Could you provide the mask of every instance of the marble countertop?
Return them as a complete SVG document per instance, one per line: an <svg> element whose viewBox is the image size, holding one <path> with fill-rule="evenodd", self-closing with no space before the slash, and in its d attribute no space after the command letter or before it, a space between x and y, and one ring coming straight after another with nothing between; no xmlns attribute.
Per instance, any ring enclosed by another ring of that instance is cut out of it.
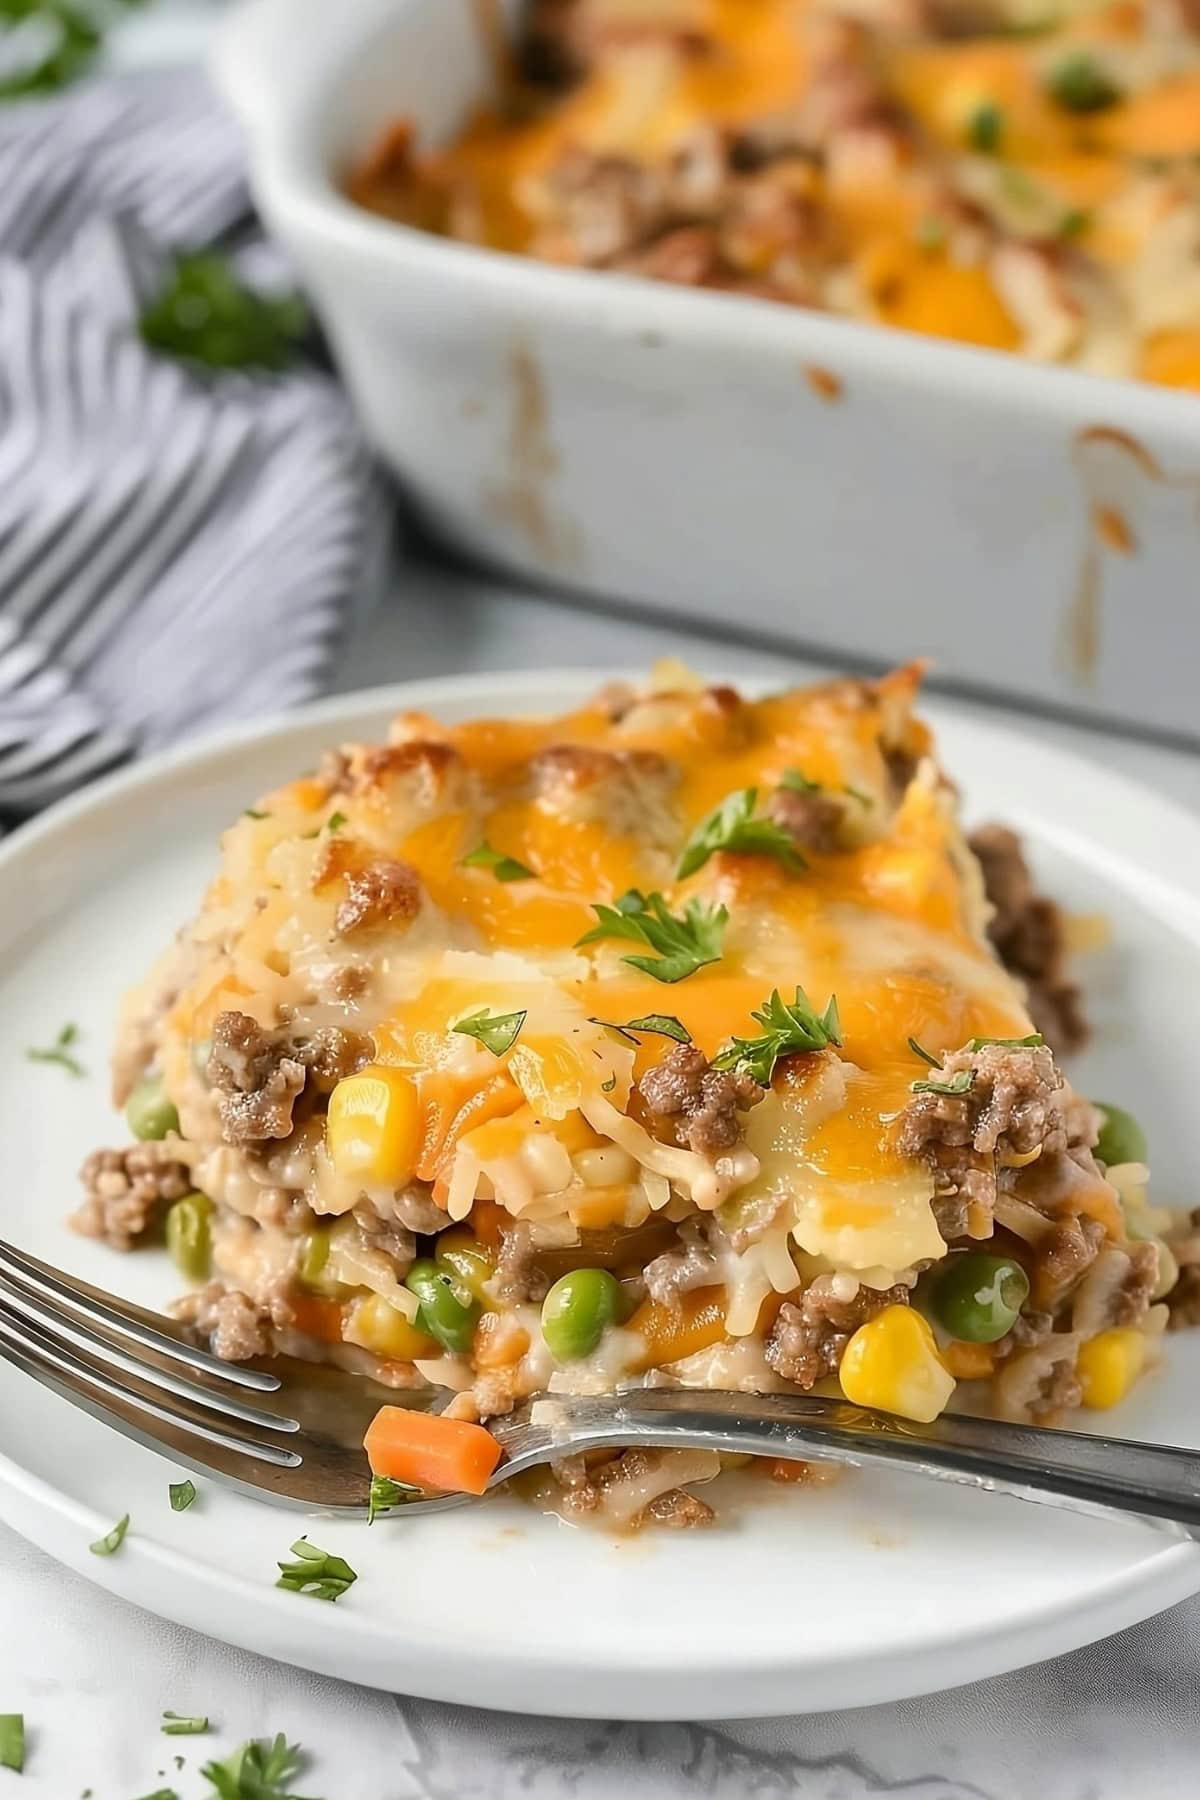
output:
<svg viewBox="0 0 1200 1800"><path fill-rule="evenodd" d="M0 1800L139 1800L163 1786L190 1800L209 1794L198 1765L249 1737L285 1732L312 1753L298 1791L328 1800L628 1800L674 1800L685 1795L840 1800L887 1794L930 1800L1193 1800L1200 1754L1200 1599L1099 1645L1023 1673L902 1705L760 1723L625 1726L489 1714L370 1692L282 1667L164 1623L91 1587L0 1527L0 1712L24 1712L30 1738L25 1776L0 1772ZM679 634L679 630L514 594L489 581L422 562L406 568L390 601L352 637L336 684L344 689L395 679L509 666L636 666L668 652L729 674L766 667L765 653ZM1005 714L1020 730L1064 742L1200 811L1200 756L1074 726ZM211 1737L168 1739L158 1733L165 1708L205 1711L215 1723ZM803 660L774 658L771 666L812 672Z"/></svg>

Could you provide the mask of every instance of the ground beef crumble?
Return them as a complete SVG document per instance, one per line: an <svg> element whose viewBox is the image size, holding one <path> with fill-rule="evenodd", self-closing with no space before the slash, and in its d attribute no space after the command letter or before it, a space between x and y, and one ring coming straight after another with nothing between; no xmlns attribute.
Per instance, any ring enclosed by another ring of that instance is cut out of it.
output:
<svg viewBox="0 0 1200 1800"><path fill-rule="evenodd" d="M497 1299L516 1303L538 1302L544 1298L550 1284L547 1277L537 1264L531 1228L526 1221L517 1220L500 1226L500 1246L490 1286Z"/></svg>
<svg viewBox="0 0 1200 1800"><path fill-rule="evenodd" d="M840 799L821 789L799 790L780 786L770 798L766 807L767 814L786 831L801 850L809 849L819 852L830 852L838 848L838 836L844 815L844 807Z"/></svg>
<svg viewBox="0 0 1200 1800"><path fill-rule="evenodd" d="M287 1138L293 1130L295 1103L307 1085L314 1094L329 1094L341 1079L364 1065L373 1054L370 1037L334 1027L305 1037L283 1030L268 1031L243 1012L225 1011L215 1021L206 1074L210 1085L217 1093L224 1140L231 1145L249 1145Z"/></svg>
<svg viewBox="0 0 1200 1800"><path fill-rule="evenodd" d="M712 1158L733 1148L742 1138L742 1123L739 1114L759 1103L766 1091L743 1072L714 1070L702 1053L692 1044L678 1045L642 1076L634 1091L651 1125L665 1128L666 1140Z"/></svg>
<svg viewBox="0 0 1200 1800"><path fill-rule="evenodd" d="M1004 825L986 824L969 836L970 847L980 862L986 895L994 910L987 931L1003 965L1025 983L1032 1017L1039 1030L1058 1051L1068 1051L1079 1047L1089 1035L1078 986L1066 975L1067 949L1063 913L1056 903L1037 891L1018 836Z"/></svg>
<svg viewBox="0 0 1200 1800"><path fill-rule="evenodd" d="M71 1219L72 1228L83 1235L103 1240L111 1247L125 1252L160 1223L166 1207L193 1189L189 1169L174 1156L169 1141L134 1144L121 1149L98 1149L88 1156L79 1172L86 1198Z"/></svg>
<svg viewBox="0 0 1200 1800"><path fill-rule="evenodd" d="M930 1078L945 1086L968 1074L970 1084L960 1093L921 1092L913 1095L898 1117L895 1142L902 1155L924 1158L933 1169L937 1189L932 1206L942 1236L950 1243L965 1235L988 1236L999 1172L1001 1179L1017 1172L1005 1167L1006 1158L1066 1152L1071 1144L1071 1124L1085 1115L1069 1112L1067 1092L1048 1046L1011 1047L989 1044L974 1052L965 1048L946 1054ZM1074 1147L1076 1156L1089 1155L1085 1147Z"/></svg>
<svg viewBox="0 0 1200 1800"><path fill-rule="evenodd" d="M766 1360L777 1375L808 1391L822 1378L835 1374L847 1344L854 1331L888 1306L909 1304L909 1290L900 1284L881 1291L860 1285L850 1299L839 1298L838 1285L846 1278L833 1275L820 1275L805 1289L798 1302L784 1302L769 1334L766 1347Z"/></svg>
<svg viewBox="0 0 1200 1800"><path fill-rule="evenodd" d="M293 1314L287 1299L287 1282L281 1279L262 1302L256 1302L241 1291L216 1281L176 1302L171 1310L177 1320L194 1328L195 1332L209 1343L214 1354L224 1361L239 1362L273 1354L272 1326L283 1329L293 1324Z"/></svg>
<svg viewBox="0 0 1200 1800"><path fill-rule="evenodd" d="M640 1481L659 1467L665 1453L659 1450L638 1448L624 1451L599 1462L581 1455L566 1457L551 1465L551 1473L564 1494L562 1509L565 1515L585 1517L601 1508L606 1491L630 1481ZM711 1523L715 1516L713 1509L686 1489L676 1487L656 1495L631 1522L633 1528L652 1522L674 1528L690 1528Z"/></svg>

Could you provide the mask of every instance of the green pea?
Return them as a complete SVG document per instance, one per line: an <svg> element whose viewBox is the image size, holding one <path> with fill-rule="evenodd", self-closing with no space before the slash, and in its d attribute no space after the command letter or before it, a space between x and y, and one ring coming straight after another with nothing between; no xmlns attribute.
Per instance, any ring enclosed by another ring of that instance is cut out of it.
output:
<svg viewBox="0 0 1200 1800"><path fill-rule="evenodd" d="M330 1235L328 1229L318 1228L308 1233L302 1238L296 1268L297 1277L303 1286L310 1289L321 1289L323 1273L329 1260L330 1248Z"/></svg>
<svg viewBox="0 0 1200 1800"><path fill-rule="evenodd" d="M206 1278L210 1272L211 1252L210 1218L214 1208L211 1200L201 1192L195 1191L184 1196L171 1206L166 1216L166 1236L168 1250L182 1273L188 1279L198 1281Z"/></svg>
<svg viewBox="0 0 1200 1800"><path fill-rule="evenodd" d="M931 1307L941 1324L957 1339L978 1343L993 1343L1005 1335L1012 1327L1029 1292L1029 1279L1019 1263L1008 1257L970 1253L953 1256L934 1282Z"/></svg>
<svg viewBox="0 0 1200 1800"><path fill-rule="evenodd" d="M619 1283L609 1271L598 1268L580 1268L563 1275L549 1290L543 1303L541 1320L543 1339L557 1362L568 1362L587 1357L596 1349L606 1327L616 1319L622 1309L622 1291Z"/></svg>
<svg viewBox="0 0 1200 1800"><path fill-rule="evenodd" d="M1095 1154L1108 1166L1131 1162L1146 1162L1148 1155L1148 1146L1144 1132L1134 1117L1126 1110L1107 1102L1092 1102L1102 1114L1103 1123Z"/></svg>
<svg viewBox="0 0 1200 1800"><path fill-rule="evenodd" d="M179 1116L174 1103L167 1097L161 1078L153 1077L144 1080L135 1087L129 1098L126 1108L127 1123L136 1138L143 1141L164 1139L170 1131L179 1131Z"/></svg>
<svg viewBox="0 0 1200 1800"><path fill-rule="evenodd" d="M476 1300L485 1303L487 1299L487 1284L495 1274L494 1259L483 1245L465 1233L452 1231L439 1238L436 1248L436 1260L439 1267L446 1271Z"/></svg>
<svg viewBox="0 0 1200 1800"><path fill-rule="evenodd" d="M404 1282L420 1303L417 1319L418 1327L434 1338L448 1351L460 1353L470 1352L482 1308L452 1271L428 1259L420 1259L410 1267Z"/></svg>

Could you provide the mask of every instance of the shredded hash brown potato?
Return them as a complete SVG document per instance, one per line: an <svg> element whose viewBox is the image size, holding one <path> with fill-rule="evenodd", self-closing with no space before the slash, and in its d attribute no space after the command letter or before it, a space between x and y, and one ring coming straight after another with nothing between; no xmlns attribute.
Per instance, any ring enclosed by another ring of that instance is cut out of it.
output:
<svg viewBox="0 0 1200 1800"><path fill-rule="evenodd" d="M286 1353L335 1362L400 1390L444 1390L449 1417L474 1426L533 1396L610 1391L627 1384L834 1392L917 1420L964 1401L1018 1419L1058 1422L1080 1403L1113 1405L1152 1358L1173 1283L1192 1301L1193 1248L1149 1202L1140 1160L1097 1160L1102 1114L1070 1089L989 929L996 913L914 702L919 668L752 700L669 671L640 691L611 687L567 717L444 724L402 714L384 745L345 744L232 823L199 911L125 1005L114 1057L115 1097L151 1141L89 1157L78 1227L123 1249L162 1226L196 1289L178 1307L224 1358ZM687 1486L718 1472L716 1458L660 1454L561 1467L556 1478L566 1516L622 1523L700 1524L711 1514ZM1060 974L1061 935L1039 900Z"/></svg>
<svg viewBox="0 0 1200 1800"><path fill-rule="evenodd" d="M346 179L353 199L385 216L464 241L568 266L606 270L790 303L1086 369L1191 389L1200 385L1200 14L1192 0L666 0L528 0L506 80L448 147L420 145L405 121L391 125Z"/></svg>

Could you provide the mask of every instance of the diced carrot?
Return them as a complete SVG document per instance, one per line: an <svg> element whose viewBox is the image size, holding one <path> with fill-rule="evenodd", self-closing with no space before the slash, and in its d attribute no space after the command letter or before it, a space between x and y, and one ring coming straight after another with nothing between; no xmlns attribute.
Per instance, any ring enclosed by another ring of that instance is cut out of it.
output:
<svg viewBox="0 0 1200 1800"><path fill-rule="evenodd" d="M395 1406L383 1406L375 1416L363 1441L373 1474L438 1492L482 1494L501 1457L501 1446L485 1428L475 1424Z"/></svg>
<svg viewBox="0 0 1200 1800"><path fill-rule="evenodd" d="M288 1305L292 1313L294 1329L328 1343L339 1343L342 1339L343 1307L339 1302L330 1298L302 1292L298 1292L288 1297Z"/></svg>
<svg viewBox="0 0 1200 1800"><path fill-rule="evenodd" d="M452 1154L458 1141L464 1133L492 1119L505 1116L524 1104L524 1096L508 1075L501 1071L464 1098L461 1084L439 1073L423 1076L420 1085L423 1120L422 1141L415 1172L421 1180L433 1182Z"/></svg>
<svg viewBox="0 0 1200 1800"><path fill-rule="evenodd" d="M994 1364L994 1351L991 1345L960 1340L952 1340L940 1350L941 1358L950 1374L957 1380L986 1380L992 1375Z"/></svg>

